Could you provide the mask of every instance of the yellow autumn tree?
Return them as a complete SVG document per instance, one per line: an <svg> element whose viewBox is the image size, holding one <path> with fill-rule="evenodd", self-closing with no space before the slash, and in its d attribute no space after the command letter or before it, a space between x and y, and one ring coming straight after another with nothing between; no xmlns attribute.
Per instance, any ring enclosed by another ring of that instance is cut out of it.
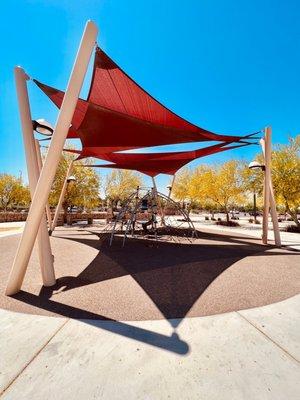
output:
<svg viewBox="0 0 300 400"><path fill-rule="evenodd" d="M283 205L291 216L296 225L300 228L300 224L297 215L300 208L300 135L293 139L289 138L289 144L285 145L279 145L272 153L272 177L276 200L278 204Z"/></svg>
<svg viewBox="0 0 300 400"><path fill-rule="evenodd" d="M191 171L190 193L192 198L196 201L201 204L202 208L209 210L213 213L216 208L218 208L213 200L208 196L207 191L207 185L210 180L211 176L211 167L207 165L200 165L193 171Z"/></svg>
<svg viewBox="0 0 300 400"><path fill-rule="evenodd" d="M118 202L122 203L136 190L138 186L142 186L143 182L141 174L130 170L115 169L108 174L106 178L105 189L105 193L106 197L111 203L112 207L117 207Z"/></svg>
<svg viewBox="0 0 300 400"><path fill-rule="evenodd" d="M175 199L181 202L182 202L186 200L192 201L191 190L191 177L192 171L188 168L184 168L178 173L177 173L174 184L172 188L172 194Z"/></svg>
<svg viewBox="0 0 300 400"><path fill-rule="evenodd" d="M240 164L236 160L231 160L219 166L209 166L203 167L195 177L193 182L193 186L201 198L211 202L223 210L226 214L227 223L229 223L229 214L230 208L237 204L242 204L244 200L244 191L241 176Z"/></svg>
<svg viewBox="0 0 300 400"><path fill-rule="evenodd" d="M87 159L83 159L75 162L72 170L71 175L75 177L75 183L68 186L63 205L64 212L66 213L68 208L71 208L75 206L82 208L86 210L90 210L99 205L100 199L100 175L92 168L84 167L92 163ZM58 167L52 187L49 197L49 202L51 206L56 206L58 202L61 191L67 172L69 164L75 157L73 154L64 152Z"/></svg>
<svg viewBox="0 0 300 400"><path fill-rule="evenodd" d="M184 204L185 203L187 213L189 214L190 210L199 203L198 199L193 187L193 179L194 171L186 167L181 170L176 176L174 184L172 190L172 196L178 201Z"/></svg>
<svg viewBox="0 0 300 400"><path fill-rule="evenodd" d="M21 178L18 178L11 174L1 173L0 176L0 207L6 212L10 208L21 206L28 206L30 201L30 195L29 191L28 186L24 185Z"/></svg>

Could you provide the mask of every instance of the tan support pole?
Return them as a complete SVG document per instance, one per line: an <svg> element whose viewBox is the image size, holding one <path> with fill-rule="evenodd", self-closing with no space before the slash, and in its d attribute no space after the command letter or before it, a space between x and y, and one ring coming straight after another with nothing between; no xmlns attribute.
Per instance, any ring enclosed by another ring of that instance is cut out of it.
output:
<svg viewBox="0 0 300 400"><path fill-rule="evenodd" d="M265 165L267 160L266 155L267 153L269 158L268 162L269 162L270 167L269 184L269 193L270 209L272 218L273 230L274 234L275 244L280 247L281 245L281 240L278 221L278 217L276 209L276 205L272 181L271 170L271 162L272 148L271 144L272 140L271 141L272 132L271 127L267 127L265 133L265 137L264 141L263 152L265 160Z"/></svg>
<svg viewBox="0 0 300 400"><path fill-rule="evenodd" d="M16 293L20 290L32 251L34 243L44 211L64 145L74 112L90 59L96 40L98 30L94 22L88 21L85 28L64 97L47 155L31 204L27 219L7 284L6 295L11 295Z"/></svg>
<svg viewBox="0 0 300 400"><path fill-rule="evenodd" d="M159 199L156 183L154 177L152 177L152 180L155 194L159 209L160 209L161 217L161 225L165 226L165 216L163 208L161 204L160 197Z"/></svg>
<svg viewBox="0 0 300 400"><path fill-rule="evenodd" d="M54 216L51 228L51 233L54 231L57 225L58 220L59 216L62 206L65 196L67 188L68 183L68 179L71 173L73 165L73 161L71 161L67 170L66 176L64 181L62 189L60 195L58 203L56 207Z"/></svg>
<svg viewBox="0 0 300 400"><path fill-rule="evenodd" d="M27 85L28 76L27 76L22 68L16 67L14 72L17 92L18 101L22 130L26 159L31 199L33 198L40 174L33 130ZM43 284L45 286L51 286L55 284L55 276L53 262L53 257L50 244L45 213L42 213L42 216L37 227L38 228L37 241L39 258Z"/></svg>
<svg viewBox="0 0 300 400"><path fill-rule="evenodd" d="M35 138L35 142L36 148L37 158L39 170L39 174L41 173L43 162L42 164L42 159L40 147L39 141L36 139ZM46 212L49 229L51 229L52 221L51 212L50 207L48 202L47 201L46 208Z"/></svg>
<svg viewBox="0 0 300 400"><path fill-rule="evenodd" d="M173 192L173 187L175 182L176 174L174 174L172 180L168 196L168 198L171 198L172 190Z"/></svg>
<svg viewBox="0 0 300 400"><path fill-rule="evenodd" d="M270 178L270 167L271 155L269 145L267 148L266 145L266 137L268 134L268 128L265 128L265 135L264 139L261 139L260 142L264 156L265 160L264 182L263 191L264 204L263 207L263 229L262 240L263 244L268 244L268 226L269 210L270 202L269 204L270 194L270 184L269 186Z"/></svg>

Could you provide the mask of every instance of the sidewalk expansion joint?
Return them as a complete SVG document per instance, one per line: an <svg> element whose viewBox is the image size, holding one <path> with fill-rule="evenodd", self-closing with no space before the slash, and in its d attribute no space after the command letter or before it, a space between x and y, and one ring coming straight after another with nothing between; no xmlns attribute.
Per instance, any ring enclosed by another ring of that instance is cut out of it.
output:
<svg viewBox="0 0 300 400"><path fill-rule="evenodd" d="M70 318L67 318L65 322L54 332L51 336L41 347L26 364L8 384L1 392L0 390L0 397L2 397L9 387L11 387L14 383L19 377L28 367L37 357L44 349L57 334L67 323L68 321L69 323Z"/></svg>
<svg viewBox="0 0 300 400"><path fill-rule="evenodd" d="M283 347L278 343L270 337L262 330L256 325L249 320L243 315L239 312L241 311L236 311L237 314L241 317L253 327L261 333L264 337L270 341L277 347L282 351L290 358L294 361L299 365L300 363L300 361L292 355Z"/></svg>

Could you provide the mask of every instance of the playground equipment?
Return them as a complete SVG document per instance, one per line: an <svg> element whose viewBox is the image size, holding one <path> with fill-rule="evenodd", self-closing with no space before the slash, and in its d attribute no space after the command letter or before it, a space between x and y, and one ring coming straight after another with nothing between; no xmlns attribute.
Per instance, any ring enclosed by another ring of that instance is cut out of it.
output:
<svg viewBox="0 0 300 400"><path fill-rule="evenodd" d="M55 274L49 238L47 229L46 212L49 194L66 140L73 138L81 139L82 149L78 153L79 158L94 157L113 162L105 168L120 168L136 170L153 177L160 173L174 175L182 166L199 157L251 144L251 139L256 139L255 135L261 131L242 136L219 135L195 125L182 118L161 104L144 90L107 56L96 44L98 29L94 22L88 21L85 28L67 87L64 92L30 78L21 67L14 68L20 116L24 141L32 201L22 236L15 257L7 284L6 295L12 295L18 292L21 288L35 241L38 239L41 271L44 286L51 286L55 284ZM27 84L30 79L60 108L55 127L40 124L51 140L43 166L38 162L32 122ZM126 221L125 241L129 233L135 232L137 209L146 208L146 201L150 204L152 220L147 220L143 230L150 228L154 230L154 236L158 234L157 223L167 224L160 202L171 201L170 197L158 193L155 185L142 197L133 195L130 202L135 202L135 207L130 207L130 216ZM271 152L271 128L266 128L265 139L262 143L265 154L265 208L263 230L264 243L268 242L268 225L269 203L271 199L274 230L276 229L274 203L270 170ZM116 152L153 146L199 142L219 142L215 145L191 151L168 153L121 154ZM79 96L93 50L95 55L93 73L88 98L83 101ZM181 209L181 212L190 228L192 224ZM51 226L55 227L55 219ZM47 223L51 224L49 216ZM238 145L229 146L234 143Z"/></svg>
<svg viewBox="0 0 300 400"><path fill-rule="evenodd" d="M176 202L167 196L157 191L155 187L137 187L136 191L131 194L111 222L109 222L103 231L110 234L109 243L112 244L115 235L123 235L122 245L124 246L126 239L130 236L133 238L159 239L176 241L176 237L184 237L188 240L197 237L197 232L193 224L185 210ZM165 211L168 206L171 206L173 211L172 215L166 215ZM158 207L159 200L161 203L161 207Z"/></svg>

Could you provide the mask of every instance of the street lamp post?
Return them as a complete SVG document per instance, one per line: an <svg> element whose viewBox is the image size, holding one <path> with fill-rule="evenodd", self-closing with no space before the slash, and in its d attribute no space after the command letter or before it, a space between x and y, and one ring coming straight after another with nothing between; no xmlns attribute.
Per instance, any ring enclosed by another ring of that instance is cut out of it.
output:
<svg viewBox="0 0 300 400"><path fill-rule="evenodd" d="M72 208L71 205L69 211L68 208L67 200L69 193L69 191L73 186L76 181L76 180L75 176L72 175L67 178L67 183L66 192L64 198L63 204L64 208L64 213L66 210L66 217L64 214L64 223L66 223L69 225L71 225L70 221L68 217L68 211L72 212ZM84 205L85 203L85 196L84 198ZM85 208L84 211L82 212L85 212Z"/></svg>
<svg viewBox="0 0 300 400"><path fill-rule="evenodd" d="M254 208L253 212L254 216L254 222L256 225L257 221L257 214L256 199L256 193L254 188L253 197L253 204Z"/></svg>
<svg viewBox="0 0 300 400"><path fill-rule="evenodd" d="M70 182L74 182L75 181L75 177L70 175L73 166L73 162L72 161L69 165L66 176L60 195L59 200L57 205L52 223L51 229L49 231L50 236L55 229L57 225L58 220L60 211L64 200L68 185Z"/></svg>
<svg viewBox="0 0 300 400"><path fill-rule="evenodd" d="M37 155L37 159L39 171L40 174L42 169L43 164L40 147L39 140L37 139L35 139L36 151ZM46 205L46 212L48 223L49 229L51 228L52 222L51 210L50 209L49 202L47 202Z"/></svg>
<svg viewBox="0 0 300 400"><path fill-rule="evenodd" d="M253 210L254 222L256 225L257 221L257 208L256 199L257 201L256 195L256 191L254 186L253 189ZM263 171L265 171L265 165L261 164L260 163L256 161L252 161L249 165L249 169L260 169Z"/></svg>
<svg viewBox="0 0 300 400"><path fill-rule="evenodd" d="M273 188L271 176L271 128L269 127L265 129L265 137L261 139L260 143L262 147L264 159L265 160L264 164L254 161L249 164L249 169L255 169L260 168L264 173L264 203L263 226L263 232L262 239L264 244L268 244L268 223L269 209L271 209L271 212L275 243L277 246L281 246L281 241L278 222L278 218L277 214ZM256 202L256 193L255 195L255 204Z"/></svg>

